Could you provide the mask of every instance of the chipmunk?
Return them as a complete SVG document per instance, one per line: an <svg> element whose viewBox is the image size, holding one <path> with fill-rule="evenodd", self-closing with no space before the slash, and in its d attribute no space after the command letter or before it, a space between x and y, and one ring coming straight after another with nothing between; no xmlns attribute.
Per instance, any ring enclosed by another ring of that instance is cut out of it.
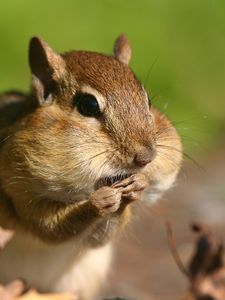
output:
<svg viewBox="0 0 225 300"><path fill-rule="evenodd" d="M132 217L135 202L141 199L150 203L154 201L173 184L180 168L182 157L180 139L175 129L165 115L150 105L145 89L128 65L131 57L131 47L126 35L119 35L114 46L114 54L110 56L88 51L74 51L58 54L51 49L46 42L37 37L31 38L29 50L29 62L32 74L31 92L27 94L10 92L0 95L0 226L15 231L15 236L0 254L0 282L5 283L17 278L23 278L30 284L42 291L70 291L78 295L78 299L95 299L110 267L112 251L112 240Z"/></svg>

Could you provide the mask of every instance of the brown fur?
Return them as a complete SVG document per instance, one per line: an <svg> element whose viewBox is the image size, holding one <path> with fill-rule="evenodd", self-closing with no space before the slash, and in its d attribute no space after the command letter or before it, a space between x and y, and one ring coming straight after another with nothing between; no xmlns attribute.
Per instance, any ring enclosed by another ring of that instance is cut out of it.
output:
<svg viewBox="0 0 225 300"><path fill-rule="evenodd" d="M117 47L116 57L89 52L77 51L68 52L60 56L43 42L35 38L31 44L30 63L33 74L33 82L31 94L25 95L14 93L0 95L1 126L0 131L0 225L6 227L28 232L46 242L53 243L60 243L73 238L80 238L94 247L106 243L130 217L130 201L113 212L106 215L101 215L95 205L90 200L95 190L95 184L102 177L112 176L119 173L143 173L148 183L148 191L156 186L159 191L168 188L173 182L180 167L181 159L181 143L176 131L166 117L153 108L149 111L147 96L141 84L127 65L119 61L119 51L124 51L123 47ZM86 87L93 89L102 95L104 111L99 119L84 117L74 107L74 95ZM142 161L150 158L150 152L155 159L143 168L134 164L133 159L137 154ZM127 197L134 200L139 197L139 193L134 189ZM168 179L172 178L168 187L161 187ZM37 65L37 57L41 63Z"/></svg>

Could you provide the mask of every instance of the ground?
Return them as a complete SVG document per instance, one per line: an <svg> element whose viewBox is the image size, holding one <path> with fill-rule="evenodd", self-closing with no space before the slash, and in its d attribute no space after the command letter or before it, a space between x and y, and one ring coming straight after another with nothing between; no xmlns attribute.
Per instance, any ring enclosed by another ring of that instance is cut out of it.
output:
<svg viewBox="0 0 225 300"><path fill-rule="evenodd" d="M188 164L184 166L176 186L152 207L141 205L137 210L137 215L130 226L118 240L115 244L115 254L113 270L110 279L110 287L107 294L122 296L131 299L143 300L160 299L174 300L179 299L184 295L188 287L188 282L182 274L175 263L168 245L166 233L165 221L169 219L172 223L174 233L177 243L177 248L184 263L187 263L193 250L193 244L195 240L195 236L190 230L190 223L193 221L199 221L208 225L216 235L224 239L225 219L225 188L224 184L225 172L225 158L223 153L217 152L206 157L203 162L204 170L197 166Z"/></svg>
<svg viewBox="0 0 225 300"><path fill-rule="evenodd" d="M159 201L152 206L145 204L136 203L135 215L132 222L115 242L114 261L108 283L108 287L103 297L121 296L127 299L146 300L173 300L190 299L182 297L188 293L189 281L181 272L175 262L168 244L165 222L169 220L172 225L174 236L176 240L176 247L182 260L184 265L187 266L194 251L195 242L197 237L190 229L190 225L194 220L207 225L215 235L223 241L225 240L224 234L225 226L224 218L225 214L225 187L224 183L225 173L225 160L224 153L218 151L206 156L201 164L204 168L199 167L194 164L185 164L177 181L176 186ZM10 290L17 294L17 290L22 290L21 282L14 282L15 287ZM64 297L57 295L50 298L46 295L47 299L69 299L66 295ZM29 294L31 300L36 299L33 294ZM225 293L224 281L223 283L223 296ZM224 296L215 298L224 300ZM0 286L0 299L2 290ZM10 231L6 237L10 237ZM3 244L7 241L2 239ZM223 270L225 274L225 268Z"/></svg>

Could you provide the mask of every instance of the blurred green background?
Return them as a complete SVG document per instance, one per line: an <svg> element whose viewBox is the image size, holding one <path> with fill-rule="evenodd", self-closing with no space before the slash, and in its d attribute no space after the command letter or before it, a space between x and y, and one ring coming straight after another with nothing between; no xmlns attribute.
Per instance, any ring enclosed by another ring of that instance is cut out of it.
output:
<svg viewBox="0 0 225 300"><path fill-rule="evenodd" d="M78 0L52 1L41 0L37 1L23 0L0 1L0 45L1 49L0 62L0 90L17 89L28 90L30 74L27 62L27 50L30 37L34 35L40 36L48 42L52 48L59 52L75 49L90 50L108 53L112 53L113 42L119 33L126 32L132 44L133 53L131 65L137 75L141 79L152 98L152 102L167 114L175 123L182 136L186 148L189 153L201 154L206 149L217 147L224 138L225 124L225 87L224 83L225 75L225 0L140 0L130 1L108 0L96 1Z"/></svg>

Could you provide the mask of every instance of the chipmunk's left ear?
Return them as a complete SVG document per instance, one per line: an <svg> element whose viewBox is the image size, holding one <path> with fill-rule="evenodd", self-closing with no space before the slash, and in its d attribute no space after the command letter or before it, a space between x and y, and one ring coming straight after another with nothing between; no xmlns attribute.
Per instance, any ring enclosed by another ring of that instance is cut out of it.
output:
<svg viewBox="0 0 225 300"><path fill-rule="evenodd" d="M50 48L46 42L41 39L37 37L33 37L30 42L29 49L29 62L32 74L32 85L40 104L43 105L50 104L52 101L52 94L53 94L57 84L64 76L66 67L65 62L62 57Z"/></svg>
<svg viewBox="0 0 225 300"><path fill-rule="evenodd" d="M119 60L121 62L127 65L128 65L131 58L132 51L131 48L130 43L126 35L124 34L120 34L122 35L119 35L115 42L114 47L114 54L115 58Z"/></svg>

